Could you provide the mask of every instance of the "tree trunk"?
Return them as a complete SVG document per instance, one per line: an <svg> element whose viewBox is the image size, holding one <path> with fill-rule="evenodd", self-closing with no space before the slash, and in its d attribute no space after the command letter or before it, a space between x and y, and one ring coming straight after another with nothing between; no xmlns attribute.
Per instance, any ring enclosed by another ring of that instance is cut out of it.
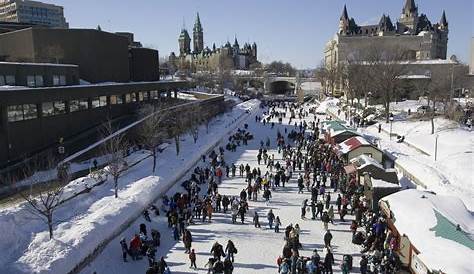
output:
<svg viewBox="0 0 474 274"><path fill-rule="evenodd" d="M152 155L153 159L153 167L152 171L154 175L155 172L156 166L157 155L156 154L156 147L153 151Z"/></svg>
<svg viewBox="0 0 474 274"><path fill-rule="evenodd" d="M364 90L364 100L365 108L367 108L368 104L367 100L368 101L367 91L366 93Z"/></svg>
<svg viewBox="0 0 474 274"><path fill-rule="evenodd" d="M175 138L175 144L177 157L179 154L180 150L180 146L179 141L180 143L179 139L179 135L175 135L174 140Z"/></svg>
<svg viewBox="0 0 474 274"><path fill-rule="evenodd" d="M118 198L118 179L119 175L117 173L114 177L114 186L115 198Z"/></svg>
<svg viewBox="0 0 474 274"><path fill-rule="evenodd" d="M51 240L53 237L53 222L52 213L49 213L47 219L47 223L49 232L49 236Z"/></svg>

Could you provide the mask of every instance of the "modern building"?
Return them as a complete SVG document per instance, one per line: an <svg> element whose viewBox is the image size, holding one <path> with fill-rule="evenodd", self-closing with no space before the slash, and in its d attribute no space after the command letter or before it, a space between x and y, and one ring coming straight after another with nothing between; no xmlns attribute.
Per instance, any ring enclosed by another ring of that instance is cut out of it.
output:
<svg viewBox="0 0 474 274"><path fill-rule="evenodd" d="M0 0L0 21L32 24L35 25L39 25L56 28L68 28L69 26L64 16L63 7L51 4L49 4L37 1L23 0Z"/></svg>
<svg viewBox="0 0 474 274"><path fill-rule="evenodd" d="M90 85L75 85L31 88L27 87L1 87L0 92L0 166L19 161L53 146L62 138L66 141L73 139L88 130L96 131L93 129L108 119L132 119L138 107L143 104L167 100L173 96L171 91L189 88L190 84L184 81L176 81L170 82L159 81L155 82L117 83L109 83ZM46 65L48 70L63 70L64 66L54 66ZM34 68L19 68L25 70Z"/></svg>
<svg viewBox="0 0 474 274"><path fill-rule="evenodd" d="M133 47L135 42L126 36L93 29L61 29L38 27L31 27L0 34L0 61L13 62L70 64L79 65L80 79L90 83L142 81L159 81L158 51L150 49Z"/></svg>
<svg viewBox="0 0 474 274"><path fill-rule="evenodd" d="M414 0L406 0L399 19L394 23L389 15L383 14L378 24L372 25L358 25L354 18L350 18L346 6L344 6L342 14L340 18L338 30L334 37L326 44L324 52L324 61L327 68L334 69L339 67L352 58L365 58L362 55L375 47L382 48L398 48L403 49L408 60L415 61L447 59L447 52L448 36L449 30L445 12L443 11L439 22L434 24L429 20L425 14L419 14ZM340 86L336 86L335 90L329 91L337 96L343 95Z"/></svg>
<svg viewBox="0 0 474 274"><path fill-rule="evenodd" d="M75 85L79 85L80 82L79 77L79 68L77 65L61 64L33 63L18 63L0 62L0 87L5 88L3 89L13 88L17 86L33 88L38 87L51 87Z"/></svg>
<svg viewBox="0 0 474 274"><path fill-rule="evenodd" d="M193 29L193 48L191 48L191 38L187 30L183 27L178 39L179 49L179 56L173 52L170 54L169 63L176 68L191 70L192 72L201 71L216 71L228 69L249 69L250 65L258 62L257 57L257 45L255 42L251 45L246 42L241 49L236 37L232 46L229 41L224 45L218 48L214 42L212 49L204 45L204 32L198 12Z"/></svg>

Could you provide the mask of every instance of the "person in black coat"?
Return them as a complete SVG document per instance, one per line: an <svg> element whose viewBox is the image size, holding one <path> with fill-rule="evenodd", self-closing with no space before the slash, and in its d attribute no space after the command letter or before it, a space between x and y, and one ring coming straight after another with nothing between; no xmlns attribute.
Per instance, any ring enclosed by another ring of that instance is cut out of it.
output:
<svg viewBox="0 0 474 274"><path fill-rule="evenodd" d="M334 265L334 257L330 249L331 248L327 248L327 251L324 260L325 273L328 274L333 274L332 265L333 263Z"/></svg>

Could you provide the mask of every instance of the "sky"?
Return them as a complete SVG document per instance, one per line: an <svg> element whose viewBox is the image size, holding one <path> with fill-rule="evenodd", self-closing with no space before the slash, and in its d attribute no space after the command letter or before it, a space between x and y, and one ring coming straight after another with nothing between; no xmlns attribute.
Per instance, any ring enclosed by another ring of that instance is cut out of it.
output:
<svg viewBox="0 0 474 274"><path fill-rule="evenodd" d="M277 60L288 62L299 68L316 68L323 58L323 50L327 41L332 38L337 30L340 16L345 3L347 6L349 16L354 18L359 25L378 22L383 13L391 15L392 21L396 21L399 17L405 0L241 0L237 1L223 0L44 0L42 1L64 6L65 16L71 28L96 28L99 24L103 30L111 32L126 31L135 33L135 40L141 42L145 46L158 49L162 57L178 51L178 36L184 24L192 37L192 28L198 11L204 30L204 41L210 48L215 41L217 46L222 45L228 40L233 42L235 35L241 45L245 42L256 42L258 46L258 59L265 63ZM461 61L468 62L470 57L469 51L471 39L474 35L474 0L416 0L420 13L425 13L432 23L439 22L443 10L445 10L449 24L448 56L455 54Z"/></svg>

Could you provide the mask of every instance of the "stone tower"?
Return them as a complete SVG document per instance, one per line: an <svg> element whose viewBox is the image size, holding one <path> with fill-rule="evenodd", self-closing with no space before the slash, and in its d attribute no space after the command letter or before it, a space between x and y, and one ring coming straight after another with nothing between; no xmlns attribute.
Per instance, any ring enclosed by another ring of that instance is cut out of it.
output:
<svg viewBox="0 0 474 274"><path fill-rule="evenodd" d="M439 32L439 36L438 47L437 46L438 53L437 51L438 58L445 59L447 58L447 52L448 36L449 32L448 25L448 20L447 22L445 11L443 11L442 16L440 20L438 28Z"/></svg>
<svg viewBox="0 0 474 274"><path fill-rule="evenodd" d="M193 40L194 52L196 53L200 53L203 51L204 47L203 34L203 29L200 20L199 13L197 13L197 15L193 30Z"/></svg>
<svg viewBox="0 0 474 274"><path fill-rule="evenodd" d="M188 32L183 26L183 29L182 29L178 40L180 53L181 56L189 54L191 51L190 44L191 40Z"/></svg>
<svg viewBox="0 0 474 274"><path fill-rule="evenodd" d="M407 31L411 33L415 33L417 31L418 17L418 8L416 5L414 0L406 0L399 22L402 28L402 32L406 32Z"/></svg>

